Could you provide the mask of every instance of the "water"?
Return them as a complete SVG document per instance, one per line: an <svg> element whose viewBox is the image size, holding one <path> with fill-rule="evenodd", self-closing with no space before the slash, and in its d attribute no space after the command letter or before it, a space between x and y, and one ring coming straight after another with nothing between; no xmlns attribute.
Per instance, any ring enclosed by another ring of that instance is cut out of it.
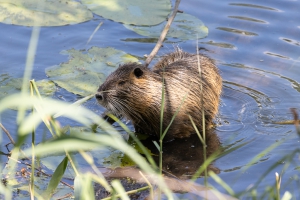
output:
<svg viewBox="0 0 300 200"><path fill-rule="evenodd" d="M299 71L300 65L300 5L300 1L248 0L237 1L227 0L206 1L192 0L181 2L179 9L201 19L209 29L208 37L199 41L199 46L205 49L204 53L216 60L224 81L222 100L218 119L219 125L216 131L223 147L230 145L236 146L244 142L249 142L244 146L217 160L213 165L220 170L219 176L237 192L243 191L254 183L275 163L283 163L270 171L260 184L260 193L266 186L275 184L275 172L281 172L286 161L280 159L300 146L299 139L293 125L279 125L274 122L292 119L290 108L300 108L300 75ZM37 80L47 78L44 71L45 68L68 60L67 56L59 54L60 51L73 48L78 49L88 49L93 46L103 47L110 46L140 57L150 53L155 44L132 41L127 39L144 38L126 29L120 24L95 16L93 20L80 24L61 27L49 27L41 28L40 37L35 59L35 64L32 77ZM0 74L7 73L14 77L22 77L26 60L26 56L32 28L0 24ZM299 175L299 159L296 155L293 160L293 164L286 169L283 175L281 192L288 190L294 195L296 199L300 197L297 189L300 184L296 181L288 183ZM7 111L1 117L2 122L15 138L16 135L15 111ZM74 103L78 97L59 88L54 97ZM196 40L177 43L181 48L189 52L196 52ZM105 22L87 46L86 41L101 21ZM277 148L265 154L259 154L266 148L279 142L283 142ZM99 108L94 99L86 104L90 109L99 112ZM159 55L171 51L174 47L168 43L160 50ZM258 154L262 155L249 169L245 166ZM1 149L5 151L4 145L10 141L3 135ZM211 179L208 181L221 191L226 191ZM203 183L203 179L199 178L196 182Z"/></svg>

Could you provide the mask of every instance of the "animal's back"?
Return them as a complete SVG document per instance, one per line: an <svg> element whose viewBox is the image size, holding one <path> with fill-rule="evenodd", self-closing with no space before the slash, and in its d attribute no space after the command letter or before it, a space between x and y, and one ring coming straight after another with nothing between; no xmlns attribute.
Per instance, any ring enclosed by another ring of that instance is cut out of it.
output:
<svg viewBox="0 0 300 200"><path fill-rule="evenodd" d="M192 120L200 131L202 130L202 111L204 112L205 118L205 124L207 125L212 122L213 119L218 111L219 102L222 86L222 81L217 68L211 59L203 55L194 55L178 50L165 56L154 66L153 71L164 77L165 83L165 100L164 127L167 127L176 111L179 110L169 130L173 137L186 137L195 131L191 121Z"/></svg>

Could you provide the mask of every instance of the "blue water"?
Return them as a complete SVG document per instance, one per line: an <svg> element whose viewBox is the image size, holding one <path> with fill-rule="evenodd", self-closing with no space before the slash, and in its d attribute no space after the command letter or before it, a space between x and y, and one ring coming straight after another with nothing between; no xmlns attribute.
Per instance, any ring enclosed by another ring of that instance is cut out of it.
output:
<svg viewBox="0 0 300 200"><path fill-rule="evenodd" d="M293 119L289 108L300 108L300 7L300 1L248 0L237 1L227 0L206 1L202 0L181 1L179 9L201 19L209 29L209 36L198 41L199 45L207 50L202 52L216 60L224 81L223 95L218 120L221 124L217 128L217 133L224 147L231 144L238 145L243 142L250 142L241 148L217 160L213 165L221 170L219 176L237 192L243 191L254 183L275 163L283 163L270 172L262 181L259 188L260 192L264 191L265 187L275 183L275 172L280 173L283 168L285 161L279 159L300 147L299 138L296 134L294 126L290 125L278 125L273 123L275 122ZM37 80L47 78L44 71L46 67L52 66L68 60L67 55L60 55L61 51L73 48L78 50L83 49L88 49L93 46L104 47L109 46L140 57L150 53L155 44L151 43L131 42L125 40L132 38L145 38L125 28L120 24L95 15L93 20L81 24L58 27L47 27L41 28L39 40L32 77ZM5 24L0 23L0 74L6 73L14 77L23 77L28 45L30 40L32 28ZM295 176L299 178L299 171L295 168L300 165L299 156L294 156L294 163L285 170L282 180L282 184L281 195L287 190L297 197L294 199L300 198L298 190L300 182L294 181L288 184ZM15 111L8 110L1 115L1 121L14 137L16 136ZM286 140L280 146L264 155L254 164L246 170L246 165L257 155L269 146L282 140ZM70 102L76 101L79 97L59 88L54 97ZM181 48L189 52L196 52L196 40L177 43ZM85 104L92 110L99 112L99 108L94 99ZM86 43L94 30L100 22L104 23L87 46ZM172 45L168 43L160 50L159 56L174 49ZM2 151L6 151L4 145L10 141L3 134L1 146ZM210 183L221 191L226 191L209 178ZM203 179L199 178L197 182L202 183Z"/></svg>

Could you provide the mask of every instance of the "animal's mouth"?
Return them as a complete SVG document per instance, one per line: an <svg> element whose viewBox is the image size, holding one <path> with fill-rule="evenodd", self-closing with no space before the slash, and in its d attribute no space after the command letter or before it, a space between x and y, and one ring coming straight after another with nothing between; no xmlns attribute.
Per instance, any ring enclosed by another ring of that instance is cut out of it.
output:
<svg viewBox="0 0 300 200"><path fill-rule="evenodd" d="M112 90L100 91L98 89L98 91L95 95L95 97L98 103L102 106L107 109L108 112L116 116L118 116L118 118L122 118L128 115L128 111L124 106L121 100L120 101L120 96L116 96L114 92L116 91ZM127 116L126 118L128 118Z"/></svg>

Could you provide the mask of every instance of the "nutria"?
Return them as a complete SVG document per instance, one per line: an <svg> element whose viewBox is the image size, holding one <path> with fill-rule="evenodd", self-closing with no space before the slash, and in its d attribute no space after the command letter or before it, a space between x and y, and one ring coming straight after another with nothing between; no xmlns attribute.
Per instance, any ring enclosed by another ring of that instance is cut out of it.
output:
<svg viewBox="0 0 300 200"><path fill-rule="evenodd" d="M129 63L119 66L119 68L107 77L106 81L100 86L96 95L97 101L108 110L108 112L119 117L124 117L132 121L136 132L151 135L160 136L160 122L162 95L162 86L164 81L164 96L163 131L167 128L177 110L179 110L166 135L170 139L187 137L196 132L190 119L190 116L200 132L202 129L202 109L204 112L206 125L210 124L218 111L219 102L222 86L222 80L214 63L211 59L204 55L196 55L184 52L178 48L175 52L166 55L154 66L152 70L138 63ZM199 73L198 63L202 64Z"/></svg>

